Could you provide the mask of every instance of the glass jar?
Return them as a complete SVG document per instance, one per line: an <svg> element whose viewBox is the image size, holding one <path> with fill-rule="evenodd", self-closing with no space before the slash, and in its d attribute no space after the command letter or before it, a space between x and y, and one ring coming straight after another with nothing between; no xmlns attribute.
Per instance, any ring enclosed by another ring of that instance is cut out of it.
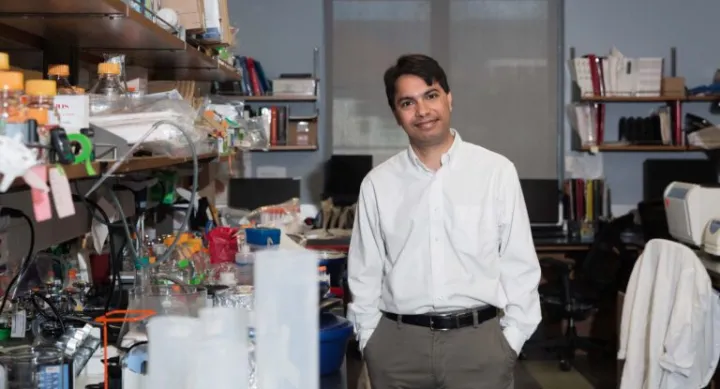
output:
<svg viewBox="0 0 720 389"><path fill-rule="evenodd" d="M27 139L26 130L24 123L26 119L26 110L22 100L23 92L24 77L22 73L11 71L0 71L0 135L14 136L16 133L20 133L25 141L29 141L32 139ZM2 56L0 56L0 66L2 61Z"/></svg>
<svg viewBox="0 0 720 389"><path fill-rule="evenodd" d="M69 66L65 64L58 64L54 65L50 65L48 68L48 76L49 80L55 81L57 86L57 94L62 95L72 95L76 94L75 89L68 79L70 74Z"/></svg>
<svg viewBox="0 0 720 389"><path fill-rule="evenodd" d="M121 78L121 64L107 62L98 64L98 75L99 79L89 92L91 96L91 114L98 114L121 111L126 107L126 93Z"/></svg>
<svg viewBox="0 0 720 389"><path fill-rule="evenodd" d="M54 99L57 93L57 85L55 81L49 80L28 80L25 85L25 92L27 100L27 115L28 119L34 119L37 123L37 137L40 144L46 146L50 146L50 129L60 122L59 116L54 104ZM47 153L43 151L40 152L42 159L47 159Z"/></svg>

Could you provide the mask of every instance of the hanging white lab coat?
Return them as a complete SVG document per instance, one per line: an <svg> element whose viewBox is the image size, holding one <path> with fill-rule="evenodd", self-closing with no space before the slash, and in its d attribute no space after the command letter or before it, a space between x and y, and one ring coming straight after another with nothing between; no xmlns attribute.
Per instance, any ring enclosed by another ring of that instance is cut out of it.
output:
<svg viewBox="0 0 720 389"><path fill-rule="evenodd" d="M634 266L627 290L623 308L618 359L625 359L620 389L700 389L708 384L716 368L720 354L720 299L713 289L707 272L697 255L686 246L670 241L657 239L648 242L642 255Z"/></svg>

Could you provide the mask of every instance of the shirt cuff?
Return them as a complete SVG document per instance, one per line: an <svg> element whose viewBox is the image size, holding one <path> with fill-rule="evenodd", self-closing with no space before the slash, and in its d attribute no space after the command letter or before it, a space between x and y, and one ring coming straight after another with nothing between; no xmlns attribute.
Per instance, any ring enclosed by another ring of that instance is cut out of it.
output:
<svg viewBox="0 0 720 389"><path fill-rule="evenodd" d="M374 328L372 329L366 329L362 330L357 334L357 338L359 345L359 350L363 353L365 348L367 344L367 343L375 329Z"/></svg>
<svg viewBox="0 0 720 389"><path fill-rule="evenodd" d="M526 338L517 328L508 326L503 329L503 334L511 348L515 351L516 355L519 355L526 340Z"/></svg>

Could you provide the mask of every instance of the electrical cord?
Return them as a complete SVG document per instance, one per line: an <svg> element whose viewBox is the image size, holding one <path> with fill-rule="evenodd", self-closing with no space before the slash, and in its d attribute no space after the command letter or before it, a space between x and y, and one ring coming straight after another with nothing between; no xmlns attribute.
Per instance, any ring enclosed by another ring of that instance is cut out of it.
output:
<svg viewBox="0 0 720 389"><path fill-rule="evenodd" d="M85 208L89 208L88 202L92 201L78 194L81 192L77 181L73 181L74 188L77 195L73 195L73 201L77 202L81 202L87 207ZM90 214L93 220L97 222L110 228L112 227L111 223L109 222L109 218L104 220L91 211ZM93 201L94 209L101 209L97 203Z"/></svg>
<svg viewBox="0 0 720 389"><path fill-rule="evenodd" d="M135 348L142 345L148 344L148 341L141 341L134 343L128 347L122 347L116 346L118 349L126 354L127 354Z"/></svg>
<svg viewBox="0 0 720 389"><path fill-rule="evenodd" d="M118 212L123 223L122 223L128 242L132 242L134 239L130 229L129 223L127 223L127 218L125 214L121 203L117 196L113 190L109 190L108 192ZM129 250L132 255L133 262L136 263L139 257L137 250L133 244L130 244L125 247L129 247Z"/></svg>
<svg viewBox="0 0 720 389"><path fill-rule="evenodd" d="M107 297L104 309L104 314L109 311L110 304L114 296L116 286L118 282L118 272L116 268L116 258L115 257L116 253L113 239L111 237L108 241L110 253L109 258L111 271L112 275L109 295ZM109 217L99 204L93 200L87 199L79 195L74 194L72 197L73 201L79 201L86 205L90 214L96 217L95 211L100 214L103 220L103 224L107 225L108 227L112 227Z"/></svg>
<svg viewBox="0 0 720 389"><path fill-rule="evenodd" d="M21 263L19 270L10 281L4 293L0 307L0 316L5 308L11 290L15 284L17 284L32 262L35 243L35 231L33 223L29 216L23 212L17 209L5 207L0 208L0 215L22 218L26 221L30 230L28 252Z"/></svg>
<svg viewBox="0 0 720 389"><path fill-rule="evenodd" d="M61 328L63 335L66 329L64 320L53 303L46 297L41 294L37 293L33 293L31 296L32 303L35 307L41 314L45 316L44 310L40 307L35 298L39 298L47 304L56 320L57 320Z"/></svg>

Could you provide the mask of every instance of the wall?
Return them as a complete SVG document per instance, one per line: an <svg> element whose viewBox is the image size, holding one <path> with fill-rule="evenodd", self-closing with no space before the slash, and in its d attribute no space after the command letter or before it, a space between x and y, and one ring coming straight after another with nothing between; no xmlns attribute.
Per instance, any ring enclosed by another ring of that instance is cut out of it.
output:
<svg viewBox="0 0 720 389"><path fill-rule="evenodd" d="M572 46L579 55L592 52L605 53L614 45L627 56L663 56L669 61L670 47L676 47L678 54L678 74L685 77L689 86L709 82L720 65L720 51L715 50L717 39L708 27L715 24L714 16L720 9L720 3L712 0L692 0L694 12L677 0L565 0L564 48L566 55ZM323 31L324 27L323 0L234 0L229 2L231 19L239 31L235 52L252 56L261 61L270 78L282 72L310 72L312 68L312 49L319 46L323 58ZM289 176L303 176L303 200L317 200L322 187L322 164L330 157L332 144L329 127L329 111L321 91L319 133L320 150L316 152L280 153L254 153L251 157L253 174L258 166L268 165L286 167ZM703 153L606 153L598 157L608 182L612 189L613 208L616 215L633 208L642 197L642 162L649 158L704 158ZM650 104L609 104L606 118L608 139L617 139L617 127L612 125L620 116L645 115L656 105ZM707 111L707 104L686 105L687 111L714 119ZM566 72L565 103L570 101L570 82ZM569 127L565 124L567 155L578 155L569 149ZM319 76L325 81L324 64L321 60ZM328 82L320 82L323 89Z"/></svg>
<svg viewBox="0 0 720 389"><path fill-rule="evenodd" d="M717 35L707 28L717 23L716 16L720 10L720 2L713 0L695 0L688 2L673 0L565 0L564 44L566 56L570 47L575 47L577 55L592 53L606 53L614 45L626 56L665 57L668 71L670 48L676 46L678 59L677 74L685 77L688 87L711 82L715 71L720 67L720 54ZM642 162L649 158L704 158L703 153L606 153L601 156L603 169L612 191L613 210L616 215L635 207L642 198ZM645 115L657 104L615 104L607 106L606 133L608 139L617 139L617 122L620 116ZM686 105L686 112L692 112L720 124L720 118L709 115L707 103ZM570 83L566 71L566 104L570 99ZM566 126L566 150L569 150L570 127Z"/></svg>
<svg viewBox="0 0 720 389"><path fill-rule="evenodd" d="M323 165L332 153L332 143L327 123L329 123L329 110L325 107L324 91L327 85L325 74L323 43L324 37L323 0L230 0L229 5L230 18L234 27L238 28L237 41L234 52L240 55L250 56L261 62L268 78L273 78L282 73L311 73L313 69L313 48L320 48L320 59L318 76L321 80L320 98L318 104L320 111L320 119L318 125L319 150L314 152L254 152L249 159L251 173L254 177L259 166L277 166L287 168L287 177L303 177L302 198L304 202L317 201L321 195L323 179Z"/></svg>

